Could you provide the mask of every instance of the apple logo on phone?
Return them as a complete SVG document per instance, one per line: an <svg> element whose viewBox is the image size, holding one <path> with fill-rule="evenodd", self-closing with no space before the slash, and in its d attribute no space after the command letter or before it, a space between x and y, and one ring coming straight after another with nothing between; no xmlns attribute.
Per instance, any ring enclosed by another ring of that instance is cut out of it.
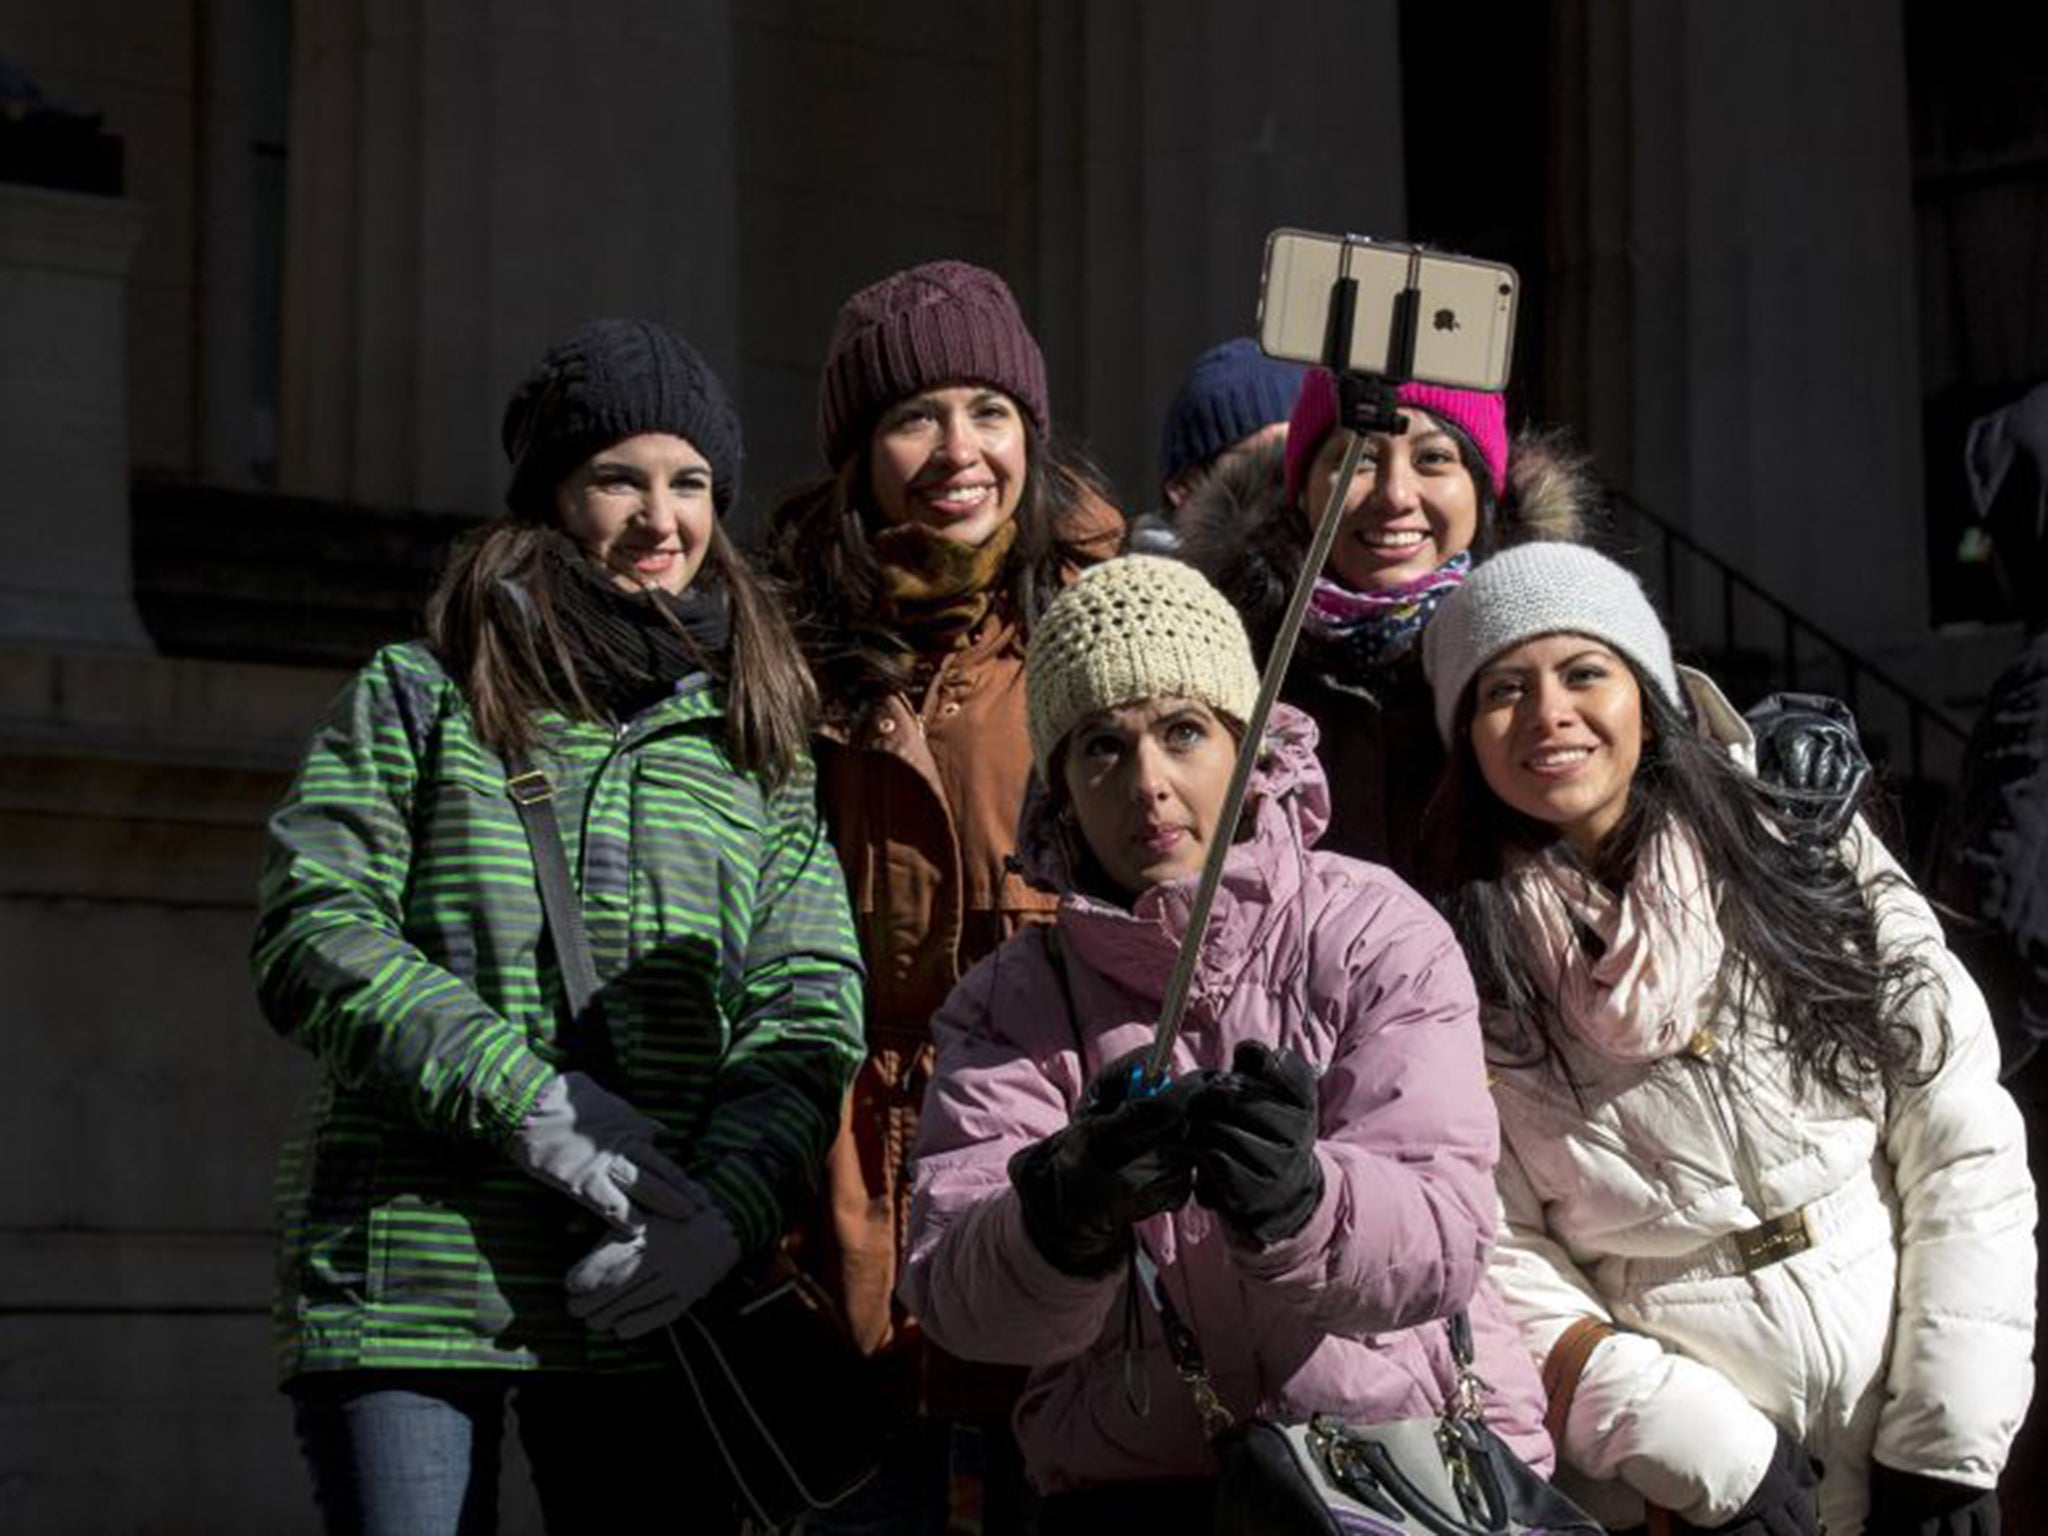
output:
<svg viewBox="0 0 2048 1536"><path fill-rule="evenodd" d="M1459 321L1453 308L1445 307L1435 311L1432 321L1433 329L1438 332L1455 331L1460 328Z"/></svg>

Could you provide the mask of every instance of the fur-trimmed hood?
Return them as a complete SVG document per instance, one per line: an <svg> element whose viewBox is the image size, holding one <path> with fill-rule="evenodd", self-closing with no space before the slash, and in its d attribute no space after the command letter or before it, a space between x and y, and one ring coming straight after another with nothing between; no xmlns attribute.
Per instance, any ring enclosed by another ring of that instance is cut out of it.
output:
<svg viewBox="0 0 2048 1536"><path fill-rule="evenodd" d="M1201 570L1239 610L1261 659L1266 654L1312 534L1309 518L1285 500L1282 486L1284 445L1275 443L1233 459L1203 484L1177 514L1178 555ZM1518 432L1510 448L1506 493L1492 514L1490 535L1481 537L1481 549L1491 550L1533 540L1582 541L1590 536L1603 516L1600 490L1591 473L1588 456L1556 429Z"/></svg>

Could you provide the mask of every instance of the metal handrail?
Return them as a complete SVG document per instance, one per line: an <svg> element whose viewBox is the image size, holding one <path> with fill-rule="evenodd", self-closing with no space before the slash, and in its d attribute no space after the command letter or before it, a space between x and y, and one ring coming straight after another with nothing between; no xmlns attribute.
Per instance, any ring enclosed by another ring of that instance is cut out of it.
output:
<svg viewBox="0 0 2048 1536"><path fill-rule="evenodd" d="M1737 648L1736 601L1738 590L1764 605L1774 614L1779 628L1779 661L1787 688L1800 686L1799 641L1803 635L1831 654L1840 672L1844 702L1857 713L1863 683L1875 684L1899 700L1907 709L1908 759L1912 779L1924 779L1928 727L1952 739L1959 747L1968 740L1968 731L1941 708L1836 635L1804 616L1785 601L1689 534L1630 495L1618 491L1610 494L1615 506L1658 533L1661 539L1659 566L1664 598L1674 630L1680 623L1679 549L1705 563L1719 579L1721 649Z"/></svg>

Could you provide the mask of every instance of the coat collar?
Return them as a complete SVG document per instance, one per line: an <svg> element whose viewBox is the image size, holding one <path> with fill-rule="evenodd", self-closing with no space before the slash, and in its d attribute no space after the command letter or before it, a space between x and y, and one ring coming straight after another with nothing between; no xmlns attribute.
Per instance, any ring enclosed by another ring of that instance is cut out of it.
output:
<svg viewBox="0 0 2048 1536"><path fill-rule="evenodd" d="M1196 989L1228 988L1260 951L1260 939L1285 907L1304 893L1308 852L1330 820L1328 786L1314 752L1317 728L1310 717L1287 704L1277 704L1268 725L1264 758L1254 773L1246 813L1251 831L1232 847L1215 900L1196 974ZM1065 943L1089 969L1114 976L1131 991L1148 1000L1161 999L1187 929L1199 876L1191 876L1148 889L1128 908L1081 890L1076 884L1067 846L1041 787L1035 781L1026 801L1019 836L1021 867L1033 884L1061 895L1058 923Z"/></svg>

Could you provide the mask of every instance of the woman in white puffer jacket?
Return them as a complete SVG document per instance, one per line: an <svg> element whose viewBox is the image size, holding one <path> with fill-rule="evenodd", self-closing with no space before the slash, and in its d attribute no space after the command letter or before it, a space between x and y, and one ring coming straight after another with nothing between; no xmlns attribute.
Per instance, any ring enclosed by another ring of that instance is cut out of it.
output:
<svg viewBox="0 0 2048 1536"><path fill-rule="evenodd" d="M1747 727L1708 680L1674 667L1668 638L1633 576L1591 550L1544 544L1487 561L1444 605L1424 640L1439 722L1453 753L1438 811L1457 846L1457 878L1445 898L1485 1004L1504 1144L1499 1176L1506 1221L1493 1272L1553 1390L1553 1427L1571 1490L1618 1529L1665 1513L1681 1531L1979 1536L1999 1530L1995 1485L2031 1395L2035 1202L2018 1111L1997 1081L1997 1049L1980 993L1945 947L1932 911L1860 823L1837 845L1820 839L1750 777Z"/></svg>

